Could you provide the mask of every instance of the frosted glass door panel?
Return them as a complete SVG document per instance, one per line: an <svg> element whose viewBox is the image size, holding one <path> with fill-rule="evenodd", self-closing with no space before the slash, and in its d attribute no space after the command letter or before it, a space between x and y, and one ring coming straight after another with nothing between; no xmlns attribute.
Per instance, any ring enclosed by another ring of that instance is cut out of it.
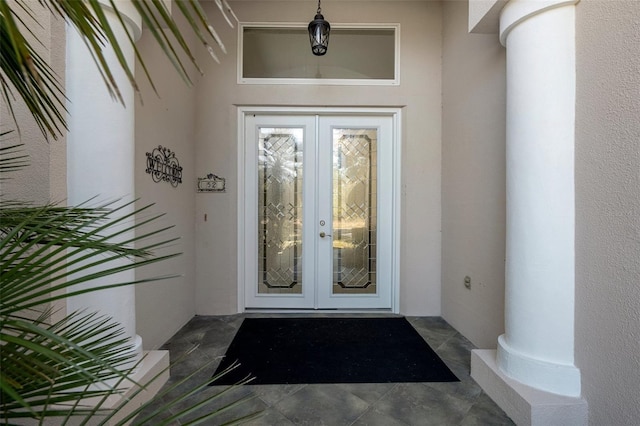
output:
<svg viewBox="0 0 640 426"><path fill-rule="evenodd" d="M319 118L318 131L319 154L318 163L318 206L319 232L317 264L318 282L317 286L318 306L339 309L389 309L392 305L393 243L392 239L393 223L393 154L392 117L379 116L327 116Z"/></svg>
<svg viewBox="0 0 640 426"><path fill-rule="evenodd" d="M332 293L337 294L376 294L376 246L377 174L377 129L334 129L333 134L333 266L333 280Z"/></svg>
<svg viewBox="0 0 640 426"><path fill-rule="evenodd" d="M258 238L259 294L272 294L279 293L302 294L302 236L303 224L302 217L303 199L302 194L303 184L303 128L259 128L258 153Z"/></svg>

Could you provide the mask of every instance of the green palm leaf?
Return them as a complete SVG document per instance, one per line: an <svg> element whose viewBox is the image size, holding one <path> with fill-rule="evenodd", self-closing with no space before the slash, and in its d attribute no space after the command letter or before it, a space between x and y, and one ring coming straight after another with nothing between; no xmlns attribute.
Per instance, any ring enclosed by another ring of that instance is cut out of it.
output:
<svg viewBox="0 0 640 426"><path fill-rule="evenodd" d="M104 408L107 398L122 391L130 384L135 356L121 326L110 319L91 312L75 312L53 322L52 303L71 296L166 278L158 277L141 280L115 279L120 272L152 265L178 255L174 253L156 257L153 251L170 246L176 239L161 237L170 227L157 228L154 224L160 215L137 221L149 206L135 210L131 204L111 203L65 207L55 205L35 206L3 198L0 193L0 366L0 418L6 425L25 418L38 419L57 417L62 424L86 422L102 415L105 425L128 401L115 408ZM56 138L66 129L65 97L60 78L37 52L42 43L31 29L36 23L36 9L44 7L55 17L61 17L82 36L110 94L122 103L120 91L103 51L107 44L112 47L118 62L137 92L137 83L115 35L117 30L107 18L98 0L0 0L0 92L15 122L14 101L24 102L44 135ZM193 53L160 0L131 0L151 34L186 82L191 82L183 62L183 56L199 70ZM225 52L224 45L208 20L197 0L177 0L177 8L216 61L214 46ZM170 419L180 419L225 393L215 394L180 411L176 407L209 385L208 379L190 391L171 399L159 409L136 420L134 424L158 424L158 415L166 410L177 409ZM20 144L0 147L0 172L17 171L28 165L28 157L20 153ZM116 26L121 25L148 79L149 74L115 1L108 0L116 16ZM215 1L230 26L237 19L225 0ZM189 422L200 423L242 402L241 400ZM97 278L113 277L109 284L85 287ZM140 407L118 425L143 412ZM133 396L145 390L138 383ZM4 139L8 132L0 132L0 139Z"/></svg>
<svg viewBox="0 0 640 426"><path fill-rule="evenodd" d="M4 419L27 417L38 418L55 415L67 415L70 411L58 408L91 397L105 396L120 391L109 385L100 390L87 389L86 386L126 377L126 370L121 369L134 357L119 325L107 318L97 317L95 313L84 314L74 313L55 323L49 323L51 303L59 299L101 289L132 284L136 281L119 282L88 288L78 286L98 278L162 261L176 254L153 257L150 250L172 244L173 238L144 243L167 228L145 232L123 240L121 236L155 220L158 216L136 223L134 218L149 207L122 214L130 204L120 205L106 204L94 208L45 206L41 207L13 206L0 208L0 362L3 367L0 376L0 397ZM36 320L28 318L30 312L41 312ZM126 262L113 263L124 258ZM80 412L87 408L76 407Z"/></svg>
<svg viewBox="0 0 640 426"><path fill-rule="evenodd" d="M29 165L28 156L22 152L23 144L13 144L15 145L4 146L0 147L0 173L12 172L20 170L28 166ZM0 141L5 140L6 136L13 133L9 131L7 132L0 132ZM0 181L8 179L4 174L0 174Z"/></svg>
<svg viewBox="0 0 640 426"><path fill-rule="evenodd" d="M134 357L119 325L106 318L101 318L94 314L73 314L50 326L45 323L36 324L26 320L8 319L2 321L3 332L0 337L3 344L0 353L3 368L1 378L2 412L4 418L41 417L50 415L45 407L55 405L74 403L82 399L116 393L118 390L109 385L99 389L87 389L87 384L97 384L122 377L126 372L120 368L131 361Z"/></svg>
<svg viewBox="0 0 640 426"><path fill-rule="evenodd" d="M116 99L123 103L122 97L111 68L104 55L104 49L107 44L112 47L118 62L136 92L139 92L132 65L127 63L122 47L115 34L115 28L106 17L101 4L98 0L44 0L37 2L29 0L0 0L0 43L1 47L0 64L0 86L3 98L15 120L13 104L16 99L21 99L29 109L43 134L56 138L67 128L64 90L59 78L47 63L38 54L32 43L23 34L33 23L21 21L21 15L33 19L35 7L45 7L55 16L63 19L79 32L95 62L109 93ZM164 3L159 0L133 0L133 4L147 28L183 79L190 84L191 80L186 70L183 56L201 72L194 56L172 16L166 11ZM177 12L184 16L190 27L214 58L218 60L212 45L225 52L224 45L208 20L197 0L181 0L175 2ZM118 25L123 26L127 39L123 43L131 43L138 63L153 86L148 70L137 49L130 31L123 19L117 1L109 0L109 4L116 16ZM229 24L234 25L225 12L237 19L225 1L220 10ZM31 33L31 39L41 42Z"/></svg>
<svg viewBox="0 0 640 426"><path fill-rule="evenodd" d="M134 217L141 214L147 207L125 214L127 203L119 205L107 204L94 207L60 207L51 205L40 207L16 206L0 207L0 355L0 404L3 421L8 422L23 418L41 419L55 417L65 420L101 416L107 421L119 410L102 408L107 397L122 392L122 382L130 380L130 372L127 368L135 358L119 324L93 313L74 313L55 323L50 323L51 313L50 304L58 299L101 289L133 284L137 282L118 282L97 287L77 289L80 284L125 270L153 264L177 255L153 256L152 250L169 245L175 240L171 238L158 240L158 234L170 228L153 229L122 241L122 234L153 223L159 216L134 223ZM144 418L140 424L154 424L157 417L205 389L210 379L190 391L169 400L159 409ZM174 420L188 416L203 406L221 397L223 392L198 401L170 416ZM192 424L200 423L246 401L242 399L194 420ZM113 262L122 258L130 261L112 266ZM128 419L143 411L140 407ZM141 385L135 393L144 391ZM39 313L34 321L33 312Z"/></svg>

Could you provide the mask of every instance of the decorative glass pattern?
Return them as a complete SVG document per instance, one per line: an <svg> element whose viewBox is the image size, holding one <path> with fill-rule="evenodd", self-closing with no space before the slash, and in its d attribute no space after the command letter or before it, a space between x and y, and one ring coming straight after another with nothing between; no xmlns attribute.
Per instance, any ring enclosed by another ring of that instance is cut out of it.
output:
<svg viewBox="0 0 640 426"><path fill-rule="evenodd" d="M333 293L376 294L376 238L377 174L377 131L373 129L333 129Z"/></svg>
<svg viewBox="0 0 640 426"><path fill-rule="evenodd" d="M303 128L260 128L258 151L258 179L259 193L258 236L259 282L258 293L262 294L285 293L300 294L302 290L302 224Z"/></svg>

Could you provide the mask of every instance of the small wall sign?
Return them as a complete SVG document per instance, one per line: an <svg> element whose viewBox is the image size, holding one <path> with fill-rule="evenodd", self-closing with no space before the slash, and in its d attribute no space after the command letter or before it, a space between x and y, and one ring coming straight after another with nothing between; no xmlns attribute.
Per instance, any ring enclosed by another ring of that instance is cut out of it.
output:
<svg viewBox="0 0 640 426"><path fill-rule="evenodd" d="M146 152L147 164L146 173L151 174L153 181L156 182L165 181L171 184L171 186L176 187L182 182L182 168L179 164L174 152L167 148L160 145L150 153Z"/></svg>
<svg viewBox="0 0 640 426"><path fill-rule="evenodd" d="M197 187L197 192L205 192L209 193L216 192L226 192L226 187L225 178L223 178L211 173L209 173L206 177L198 178Z"/></svg>

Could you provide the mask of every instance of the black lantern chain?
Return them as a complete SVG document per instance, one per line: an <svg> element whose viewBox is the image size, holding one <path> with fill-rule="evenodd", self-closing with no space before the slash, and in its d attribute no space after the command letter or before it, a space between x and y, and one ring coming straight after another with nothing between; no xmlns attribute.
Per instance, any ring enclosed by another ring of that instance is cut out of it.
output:
<svg viewBox="0 0 640 426"><path fill-rule="evenodd" d="M319 56L326 54L329 42L330 24L324 18L321 12L321 1L319 0L318 5L317 12L314 18L314 20L309 23L308 28L312 52L314 55Z"/></svg>

